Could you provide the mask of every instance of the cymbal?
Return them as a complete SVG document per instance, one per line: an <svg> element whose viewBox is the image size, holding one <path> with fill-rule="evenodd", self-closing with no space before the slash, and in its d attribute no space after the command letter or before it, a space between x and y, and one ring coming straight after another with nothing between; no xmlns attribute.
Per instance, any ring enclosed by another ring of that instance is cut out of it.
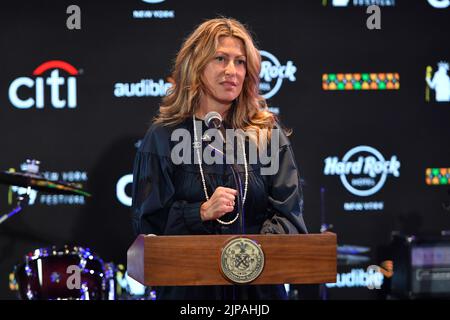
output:
<svg viewBox="0 0 450 320"><path fill-rule="evenodd" d="M73 184L68 183L59 181L50 181L44 178L43 176L31 173L25 172L10 172L4 171L0 173L0 184L4 184L9 185L23 187L30 187L35 190L41 191L46 193L57 194L61 194L80 195L89 197L92 195Z"/></svg>

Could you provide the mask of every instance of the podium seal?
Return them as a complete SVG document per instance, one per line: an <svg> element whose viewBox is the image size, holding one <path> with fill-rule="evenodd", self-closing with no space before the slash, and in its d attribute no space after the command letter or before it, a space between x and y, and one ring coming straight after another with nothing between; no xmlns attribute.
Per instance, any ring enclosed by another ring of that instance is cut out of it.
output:
<svg viewBox="0 0 450 320"><path fill-rule="evenodd" d="M221 269L224 276L232 282L242 284L248 283L256 279L261 273L264 267L264 254L260 245L256 243L252 240L247 238L236 238L227 243L226 246L222 249L221 260Z"/></svg>

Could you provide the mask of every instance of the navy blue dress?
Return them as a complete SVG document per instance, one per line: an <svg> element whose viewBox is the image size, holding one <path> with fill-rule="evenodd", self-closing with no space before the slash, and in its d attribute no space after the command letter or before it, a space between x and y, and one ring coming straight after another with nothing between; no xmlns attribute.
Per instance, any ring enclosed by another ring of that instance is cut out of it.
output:
<svg viewBox="0 0 450 320"><path fill-rule="evenodd" d="M142 141L135 159L133 175L132 209L133 227L136 234L177 235L234 234L259 234L265 221L276 215L288 221L298 233L308 233L302 216L303 196L296 164L289 140L284 133L279 136L279 171L273 175L261 175L260 169L264 165L257 163L248 165L248 190L244 208L244 215L231 225L222 225L215 221L202 221L200 217L200 205L206 201L198 164L191 161L190 164L174 164L171 159L171 150L179 141L171 141L171 134L176 129L184 129L190 132L192 139L185 147L190 148L192 160L194 156L193 141L193 128L192 117L175 126L152 125ZM286 293L283 285L238 285L234 286L192 286L156 287L157 299L286 299ZM230 166L225 164L202 164L208 192L210 198L217 187L222 186L236 189ZM237 208L220 218L226 222L235 218ZM236 165L242 182L244 181L245 169L243 165ZM203 123L203 133L208 129ZM208 142L202 142L205 149ZM242 149L236 147L237 152Z"/></svg>

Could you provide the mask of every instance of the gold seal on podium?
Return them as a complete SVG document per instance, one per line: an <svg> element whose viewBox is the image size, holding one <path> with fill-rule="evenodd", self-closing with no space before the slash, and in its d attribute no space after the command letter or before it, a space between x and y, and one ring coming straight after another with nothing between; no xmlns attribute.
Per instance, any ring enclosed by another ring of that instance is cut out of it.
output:
<svg viewBox="0 0 450 320"><path fill-rule="evenodd" d="M224 276L232 282L242 284L248 283L256 279L261 273L264 267L264 254L260 245L250 239L241 237L232 240L226 244L226 246L222 249L221 262L221 269Z"/></svg>

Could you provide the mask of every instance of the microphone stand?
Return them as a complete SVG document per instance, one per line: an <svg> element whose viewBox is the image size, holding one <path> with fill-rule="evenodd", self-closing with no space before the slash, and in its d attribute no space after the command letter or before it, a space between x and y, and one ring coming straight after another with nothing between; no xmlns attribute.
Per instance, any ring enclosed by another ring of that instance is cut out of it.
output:
<svg viewBox="0 0 450 320"><path fill-rule="evenodd" d="M244 215L243 193L242 186L242 182L237 170L235 167L235 164L229 165L233 175L233 176L238 192L238 213L240 210L240 215L239 219L240 223L241 234L245 234Z"/></svg>
<svg viewBox="0 0 450 320"><path fill-rule="evenodd" d="M321 223L320 232L323 233L330 231L333 227L333 225L326 222L325 198L325 193L326 191L324 187L321 187L320 191L321 215ZM326 285L327 284L320 284L319 287L319 296L321 300L328 300L328 291Z"/></svg>
<svg viewBox="0 0 450 320"><path fill-rule="evenodd" d="M0 219L0 224L1 224L16 214L22 211L24 207L28 204L30 192L31 192L31 186L30 188L28 185L26 194L22 195L17 197L17 206L10 212L1 216ZM23 204L21 203L24 202Z"/></svg>
<svg viewBox="0 0 450 320"><path fill-rule="evenodd" d="M229 164L229 167L232 173L233 179L237 188L238 194L237 200L238 204L238 212L240 212L239 223L240 221L240 229L242 234L245 234L244 216L243 195L242 181L238 173L237 167L235 163L231 164ZM225 153L224 153L209 144L206 146L208 147L215 152L217 152L222 155L222 159L223 157L225 164L226 162L226 158ZM219 130L222 140L226 145L225 140L222 133L223 128L221 127ZM233 155L233 160L234 158L234 153Z"/></svg>
<svg viewBox="0 0 450 320"><path fill-rule="evenodd" d="M234 161L234 152L233 155L233 164L229 164L229 167L232 173L233 179L237 188L238 194L237 198L238 206L238 212L240 212L239 222L240 224L240 228L241 234L245 234L244 217L243 194L242 186L242 182L238 173L237 167ZM217 152L221 155L226 165L226 158L225 153L217 149L209 144L207 144L207 148L208 147L215 152ZM233 285L232 290L232 295L231 300L236 300L236 290L241 291ZM223 127L219 127L219 132L224 145L226 144L223 133L222 134ZM223 295L227 296L227 291L225 288Z"/></svg>

